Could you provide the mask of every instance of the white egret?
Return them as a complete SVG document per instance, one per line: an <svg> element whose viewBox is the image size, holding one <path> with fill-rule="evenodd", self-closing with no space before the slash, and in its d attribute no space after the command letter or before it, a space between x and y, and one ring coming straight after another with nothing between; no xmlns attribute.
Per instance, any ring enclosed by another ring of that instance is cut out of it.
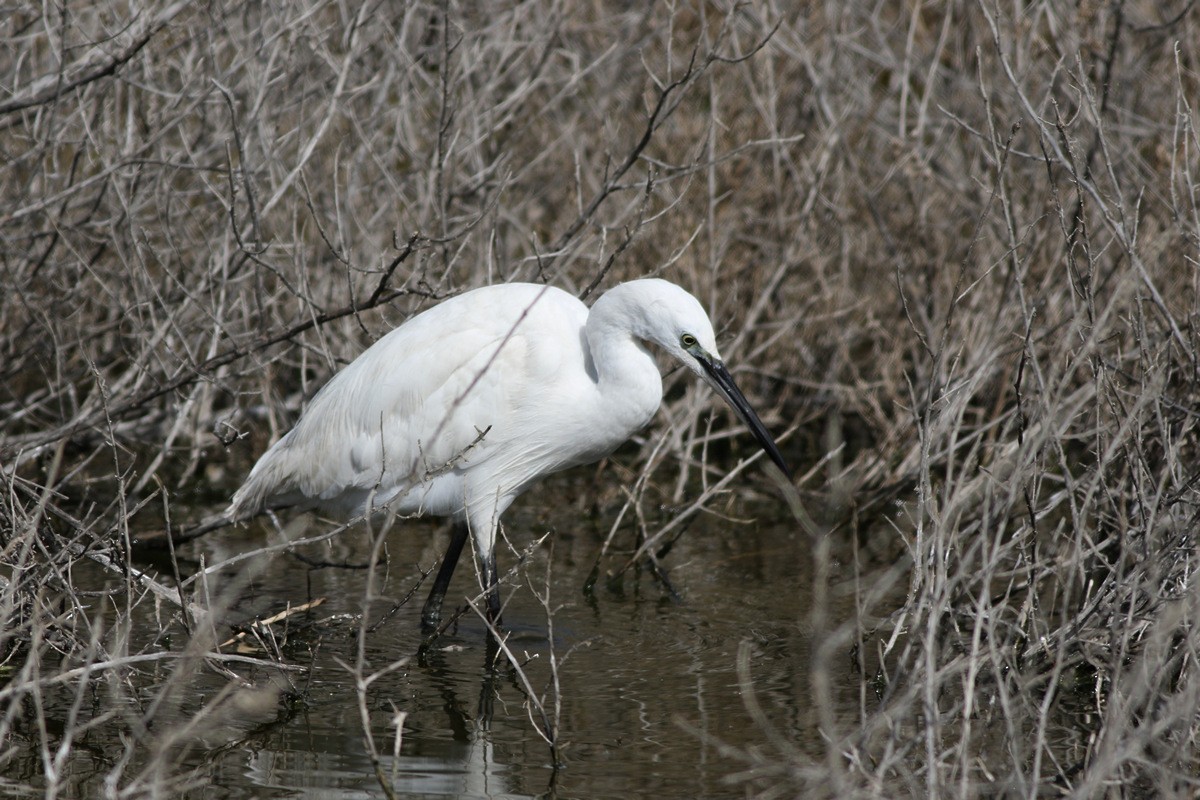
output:
<svg viewBox="0 0 1200 800"><path fill-rule="evenodd" d="M498 623L500 607L495 554L498 521L513 500L542 476L605 457L651 420L662 399L661 374L644 341L659 345L717 391L729 403L776 465L790 475L775 443L734 382L719 355L711 322L699 302L685 290L663 279L641 279L618 285L599 298L591 309L561 289L531 284L505 284L471 290L420 313L377 341L320 389L296 425L259 459L225 513L233 520L244 520L267 509L294 506L352 516L380 511L453 517L452 539L422 613L423 628L436 628L450 579L468 535L473 539L488 600L488 617Z"/></svg>

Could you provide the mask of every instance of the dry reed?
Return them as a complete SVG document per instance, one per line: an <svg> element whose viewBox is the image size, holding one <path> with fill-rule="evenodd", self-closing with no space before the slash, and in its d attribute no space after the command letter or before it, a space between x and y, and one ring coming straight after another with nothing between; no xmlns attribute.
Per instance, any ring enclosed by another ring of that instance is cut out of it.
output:
<svg viewBox="0 0 1200 800"><path fill-rule="evenodd" d="M889 797L1194 796L1200 771L1200 678L1196 665L1197 327L1200 246L1197 15L1191 2L677 4L639 6L552 0L481 8L472 3L23 5L8 10L0 63L0 241L0 461L3 479L0 656L5 664L0 739L37 748L48 797L70 792L61 772L76 740L94 726L120 725L131 748L103 780L111 796L152 796L192 785L173 739L132 767L128 756L200 668L214 668L212 614L229 596L140 573L134 550L142 531L190 522L190 509L220 504L262 446L290 426L307 395L366 343L436 300L487 282L541 280L584 294L629 277L660 274L688 287L709 306L743 386L808 476L801 489L820 524L812 624L821 639L810 683L826 749L809 752L762 722L766 746L721 745L745 767L729 778L745 793ZM651 497L680 505L722 481L740 444L690 389L673 399L620 480L600 486L596 502L640 512ZM170 607L192 643L179 652L132 649L127 626L136 606ZM139 712L82 713L90 694L127 695L146 661L169 661L170 678ZM863 670L857 716L837 714L830 675L851 652ZM67 731L52 735L36 712L47 690L74 692ZM115 577L98 604L86 602L71 567L94 559ZM831 551L856 563L855 580L830 578ZM855 620L832 618L830 596L853 594ZM366 693L371 678L361 660L347 667ZM753 707L750 658L738 664Z"/></svg>

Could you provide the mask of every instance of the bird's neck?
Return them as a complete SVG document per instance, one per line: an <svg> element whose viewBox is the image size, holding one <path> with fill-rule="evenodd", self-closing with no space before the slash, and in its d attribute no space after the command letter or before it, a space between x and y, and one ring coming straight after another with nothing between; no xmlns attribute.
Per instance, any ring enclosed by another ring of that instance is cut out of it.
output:
<svg viewBox="0 0 1200 800"><path fill-rule="evenodd" d="M601 394L624 406L635 407L648 418L657 409L662 397L662 379L654 357L639 338L637 321L629 318L624 309L603 302L606 294L591 310L584 333L589 357L588 371L595 381Z"/></svg>

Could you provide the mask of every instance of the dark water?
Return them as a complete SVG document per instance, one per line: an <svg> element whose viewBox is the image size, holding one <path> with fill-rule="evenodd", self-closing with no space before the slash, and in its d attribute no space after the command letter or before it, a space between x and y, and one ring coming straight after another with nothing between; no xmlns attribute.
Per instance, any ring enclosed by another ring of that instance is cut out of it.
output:
<svg viewBox="0 0 1200 800"><path fill-rule="evenodd" d="M708 516L693 523L664 561L674 593L646 572L630 572L613 585L601 581L590 598L582 590L612 519L580 520L571 510L533 509L532 499L553 503L555 487L546 487L519 502L505 520L517 548L544 532L556 532L524 563L517 582L504 585L510 646L551 715L558 697L559 768L527 710L526 694L512 670L486 670L485 628L477 616L468 614L428 652L421 654L418 619L425 586L406 605L395 607L439 557L448 535L444 526L424 521L400 523L387 537L387 563L374 571L379 598L370 604L364 651L368 673L393 667L366 690L367 714L385 778L400 796L495 798L543 796L603 798L742 796L745 788L729 778L746 765L722 752L716 742L770 750L767 734L748 712L736 665L739 646L748 641L754 693L773 727L802 747L817 737L809 686L810 544L771 504L758 511L759 521L732 523ZM352 798L385 796L367 753L351 667L358 657L359 620L368 572L339 565L367 562L371 545L366 530L351 530L324 544L259 559L252 583L238 587L226 623L262 617L319 597L325 604L275 627L287 662L305 669L288 673L236 664L228 666L255 685L221 698L231 682L207 669L196 669L157 722L167 740L205 708L210 715L170 745L170 774L193 779L192 789L180 785L173 796ZM211 535L182 552L185 573L279 539L278 533L258 526ZM95 752L79 748L67 782L81 796L100 795L104 776L125 748L102 726L92 732ZM152 702L177 667L166 665L131 678L142 703ZM465 557L447 599L448 608L477 586ZM237 582L229 572L211 576L213 596ZM145 748L135 748L123 782L135 776ZM146 632L156 631L150 602L142 604ZM549 586L552 617L533 594ZM499 555L502 573L517 560L508 548ZM394 756L397 714L403 715L399 757ZM558 659L558 690L551 685L551 657ZM306 535L321 531L328 523L312 519ZM859 680L846 663L845 687ZM623 531L616 541L627 548L632 536ZM181 635L167 645L183 647Z"/></svg>

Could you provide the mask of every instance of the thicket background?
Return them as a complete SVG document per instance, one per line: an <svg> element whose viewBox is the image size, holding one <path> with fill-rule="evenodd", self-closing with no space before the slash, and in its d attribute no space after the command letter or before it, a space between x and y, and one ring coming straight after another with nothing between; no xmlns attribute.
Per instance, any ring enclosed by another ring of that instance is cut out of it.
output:
<svg viewBox="0 0 1200 800"><path fill-rule="evenodd" d="M858 623L827 618L823 585L814 586L814 624L826 633L814 671L812 702L821 709L827 753L802 752L788 742L728 753L748 761L738 778L749 792L884 796L1194 795L1200 766L1196 619L1198 194L1197 13L1191 2L607 3L306 3L70 3L6 6L0 29L0 460L4 476L0 604L5 738L48 680L95 681L124 654L71 608L71 566L77 558L106 559L135 589L133 535L219 508L258 452L292 423L306 396L378 335L439 299L487 282L541 280L581 293L656 274L685 285L708 306L741 383L804 476L801 488L826 537L813 556L848 547L883 580L861 583ZM724 473L744 446L691 390L677 392L655 425L670 425L669 448L630 457L663 495L679 499ZM858 719L834 718L827 678L849 651L862 658L864 690ZM1065 707L1092 727L1067 743L1046 736ZM70 732L42 740L48 763L72 748ZM901 587L901 605L881 605L875 586Z"/></svg>

